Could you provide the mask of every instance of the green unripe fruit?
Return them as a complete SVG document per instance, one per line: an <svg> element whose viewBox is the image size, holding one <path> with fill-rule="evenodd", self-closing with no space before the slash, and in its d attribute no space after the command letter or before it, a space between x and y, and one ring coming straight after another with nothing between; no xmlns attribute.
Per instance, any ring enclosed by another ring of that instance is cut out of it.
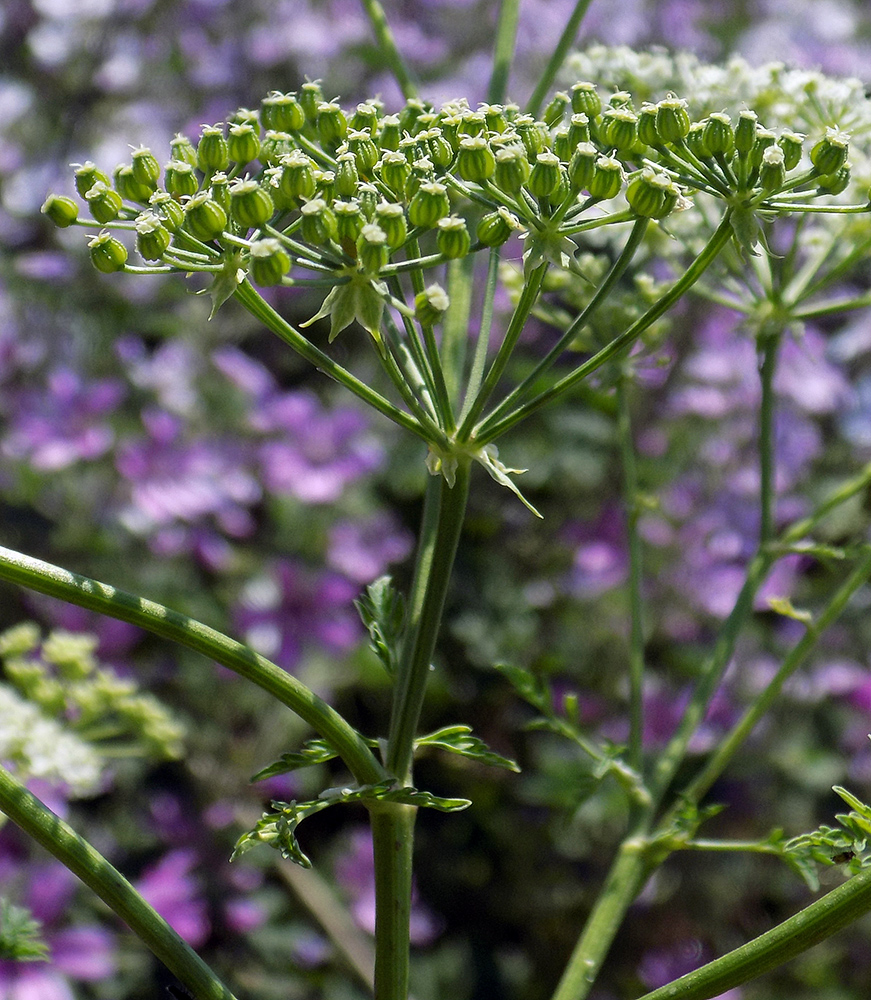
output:
<svg viewBox="0 0 871 1000"><path fill-rule="evenodd" d="M91 214L95 221L101 224L105 224L117 218L123 204L121 195L101 181L97 181L85 195Z"/></svg>
<svg viewBox="0 0 871 1000"><path fill-rule="evenodd" d="M729 116L722 113L711 113L705 123L704 140L705 145L710 151L712 155L723 155L728 156L734 148L734 134Z"/></svg>
<svg viewBox="0 0 871 1000"><path fill-rule="evenodd" d="M75 223L78 217L78 207L74 199L63 195L50 194L41 207L41 212L47 216L58 228L65 228Z"/></svg>
<svg viewBox="0 0 871 1000"><path fill-rule="evenodd" d="M379 110L378 106L372 102L358 103L356 110L349 123L349 128L358 131L364 131L373 136L377 127Z"/></svg>
<svg viewBox="0 0 871 1000"><path fill-rule="evenodd" d="M347 152L338 155L335 173L335 193L340 198L351 198L356 194L359 178L355 157L353 153Z"/></svg>
<svg viewBox="0 0 871 1000"><path fill-rule="evenodd" d="M588 186L588 190L592 198L599 200L607 200L616 196L622 187L624 176L622 165L619 161L611 157L599 157L596 161L593 176Z"/></svg>
<svg viewBox="0 0 871 1000"><path fill-rule="evenodd" d="M554 152L562 163L569 163L573 149L570 144L568 127L563 126L556 131L553 137L552 147Z"/></svg>
<svg viewBox="0 0 871 1000"><path fill-rule="evenodd" d="M580 143L590 141L590 121L587 115L583 113L573 113L570 119L569 126L569 142L572 154Z"/></svg>
<svg viewBox="0 0 871 1000"><path fill-rule="evenodd" d="M377 274L389 261L390 251L384 231L377 225L373 223L368 223L362 229L357 241L357 249L358 261L365 272L369 274Z"/></svg>
<svg viewBox="0 0 871 1000"><path fill-rule="evenodd" d="M407 226L404 209L401 205L394 203L382 202L375 208L375 222L385 232L387 243L391 250L396 250L404 244L407 238Z"/></svg>
<svg viewBox="0 0 871 1000"><path fill-rule="evenodd" d="M401 131L413 134L415 130L416 121L420 115L426 113L427 109L426 105L421 101L415 98L410 98L406 103L399 115Z"/></svg>
<svg viewBox="0 0 871 1000"><path fill-rule="evenodd" d="M484 215L479 222L476 231L477 240L483 245L489 247L500 246L508 240L514 231L520 228L519 222L505 208L501 208L496 211Z"/></svg>
<svg viewBox="0 0 871 1000"><path fill-rule="evenodd" d="M113 237L109 233L104 231L89 241L88 245L91 260L96 269L103 273L111 273L119 271L125 266L128 256L126 248L123 243Z"/></svg>
<svg viewBox="0 0 871 1000"><path fill-rule="evenodd" d="M366 221L363 216L360 206L357 201L334 201L331 206L336 218L338 243L349 253L351 248L355 247L356 241ZM352 256L356 254L356 249L354 249Z"/></svg>
<svg viewBox="0 0 871 1000"><path fill-rule="evenodd" d="M638 140L643 144L647 146L658 146L663 144L656 127L656 122L657 110L656 105L649 103L643 103L638 115L637 130Z"/></svg>
<svg viewBox="0 0 871 1000"><path fill-rule="evenodd" d="M378 135L378 143L382 151L395 151L399 149L402 133L399 116L394 115L384 117L381 121L380 131Z"/></svg>
<svg viewBox="0 0 871 1000"><path fill-rule="evenodd" d="M257 129L250 123L245 123L229 126L227 142L230 160L238 164L246 164L256 159L260 152L261 144Z"/></svg>
<svg viewBox="0 0 871 1000"><path fill-rule="evenodd" d="M234 183L230 188L230 217L245 230L252 228L260 228L271 218L275 211L273 199L267 189L254 180L242 180Z"/></svg>
<svg viewBox="0 0 871 1000"><path fill-rule="evenodd" d="M492 177L495 171L495 157L486 139L482 136L466 136L460 139L460 146L457 156L457 171L463 180L480 183Z"/></svg>
<svg viewBox="0 0 871 1000"><path fill-rule="evenodd" d="M745 158L752 150L755 144L758 127L757 115L751 111L742 111L739 116L739 120L734 133L734 144L737 152L741 158Z"/></svg>
<svg viewBox="0 0 871 1000"><path fill-rule="evenodd" d="M520 137L529 159L533 161L538 154L547 148L549 138L547 129L543 122L536 121L531 115L520 115L515 122L515 129Z"/></svg>
<svg viewBox="0 0 871 1000"><path fill-rule="evenodd" d="M538 155L530 173L527 185L529 192L537 198L547 198L555 192L560 183L560 161L557 155L546 150Z"/></svg>
<svg viewBox="0 0 871 1000"><path fill-rule="evenodd" d="M147 203L156 186L155 184L138 183L134 175L132 164L119 164L113 172L113 183L115 188L124 200L142 203Z"/></svg>
<svg viewBox="0 0 871 1000"><path fill-rule="evenodd" d="M320 198L325 201L328 205L332 203L335 195L335 173L332 171L315 170L314 174L316 185L316 197Z"/></svg>
<svg viewBox="0 0 871 1000"><path fill-rule="evenodd" d="M663 218L667 213L667 206L672 202L668 196L671 185L671 181L666 175L658 174L651 168L645 168L640 174L631 180L627 187L626 198L631 209L639 216L644 218L657 219Z"/></svg>
<svg viewBox="0 0 871 1000"><path fill-rule="evenodd" d="M150 210L140 214L135 221L136 239L136 244L139 254L146 260L160 260L163 256L171 243L171 234L157 214Z"/></svg>
<svg viewBox="0 0 871 1000"><path fill-rule="evenodd" d="M306 119L309 123L316 124L318 116L320 104L324 102L324 95L319 81L308 81L300 87L300 93L299 100L304 112Z"/></svg>
<svg viewBox="0 0 871 1000"><path fill-rule="evenodd" d="M203 192L189 199L184 206L185 212L185 229L198 239L205 242L211 241L221 234L227 225L227 214L220 204L213 199L210 192Z"/></svg>
<svg viewBox="0 0 871 1000"><path fill-rule="evenodd" d="M387 151L383 154L380 164L380 174L382 182L388 187L391 192L399 197L403 196L408 179L411 174L411 167L404 155L397 151Z"/></svg>
<svg viewBox="0 0 871 1000"><path fill-rule="evenodd" d="M380 199L378 190L373 185L365 184L361 184L358 193L358 200L363 214L366 221L373 221Z"/></svg>
<svg viewBox="0 0 871 1000"><path fill-rule="evenodd" d="M602 107L601 101L595 84L587 82L576 83L571 89L570 98L573 112L586 114L590 120L600 114Z"/></svg>
<svg viewBox="0 0 871 1000"><path fill-rule="evenodd" d="M231 197L228 176L223 172L218 172L212 175L209 191L213 199L229 214L231 203Z"/></svg>
<svg viewBox="0 0 871 1000"><path fill-rule="evenodd" d="M450 210L449 200L446 187L442 184L437 182L423 182L419 187L408 207L408 214L409 220L414 227L425 228L429 229L435 227L440 219L448 215Z"/></svg>
<svg viewBox="0 0 871 1000"><path fill-rule="evenodd" d="M108 187L110 184L110 180L108 176L97 168L94 163L89 160L84 163L76 166L74 173L76 189L81 198L85 198L86 193L99 181Z"/></svg>
<svg viewBox="0 0 871 1000"><path fill-rule="evenodd" d="M623 108L634 111L632 96L628 91L618 91L609 96L608 105L612 108Z"/></svg>
<svg viewBox="0 0 871 1000"><path fill-rule="evenodd" d="M705 143L704 136L706 124L702 122L696 122L691 124L690 129L685 139L686 144L689 150L699 159L706 160L711 158L711 152Z"/></svg>
<svg viewBox="0 0 871 1000"><path fill-rule="evenodd" d="M531 168L523 149L515 147L501 148L495 155L495 167L493 179L494 183L499 189L507 194L514 195L518 193L529 178Z"/></svg>
<svg viewBox="0 0 871 1000"><path fill-rule="evenodd" d="M415 296L415 317L422 326L430 327L441 321L450 304L449 296L441 286L435 284L428 287Z"/></svg>
<svg viewBox="0 0 871 1000"><path fill-rule="evenodd" d="M490 132L503 133L508 129L509 125L504 106L497 104L481 104L478 110L484 115L486 128Z"/></svg>
<svg viewBox="0 0 871 1000"><path fill-rule="evenodd" d="M801 160L805 135L787 130L784 130L778 140L778 144L783 151L784 155L784 167L787 172L792 170L798 165Z"/></svg>
<svg viewBox="0 0 871 1000"><path fill-rule="evenodd" d="M277 193L276 201L281 208L295 207L298 201L312 198L316 190L316 182L314 174L314 163L308 155L298 150L283 157L280 166L271 181Z"/></svg>
<svg viewBox="0 0 871 1000"><path fill-rule="evenodd" d="M571 188L576 191L589 190L595 171L595 166L598 155L597 149L590 143L580 143L576 149L568 166L568 177Z"/></svg>
<svg viewBox="0 0 871 1000"><path fill-rule="evenodd" d="M358 172L369 177L374 167L378 163L380 154L376 145L368 131L349 130L347 138L348 149L354 156Z"/></svg>
<svg viewBox="0 0 871 1000"><path fill-rule="evenodd" d="M301 209L302 223L301 227L303 239L308 242L317 246L338 238L338 227L335 215L325 200L321 198L315 198L305 203Z"/></svg>
<svg viewBox="0 0 871 1000"><path fill-rule="evenodd" d="M261 145L259 160L270 167L280 164L283 157L291 154L298 149L293 138L289 133L272 130L265 132Z"/></svg>
<svg viewBox="0 0 871 1000"><path fill-rule="evenodd" d="M818 190L822 193L830 195L836 195L842 193L849 185L851 178L851 171L849 163L845 163L840 169L833 174L827 175L823 175L818 178Z"/></svg>
<svg viewBox="0 0 871 1000"><path fill-rule="evenodd" d="M836 129L828 128L824 138L815 144L810 153L811 162L818 173L824 175L833 175L846 163L849 146L849 134Z"/></svg>
<svg viewBox="0 0 871 1000"><path fill-rule="evenodd" d="M306 120L306 113L295 94L273 91L261 101L261 120L264 130L271 130L289 133L300 131L304 127Z"/></svg>
<svg viewBox="0 0 871 1000"><path fill-rule="evenodd" d="M786 177L785 158L783 150L777 145L771 145L764 150L759 170L759 184L765 191L772 192L781 188L785 182Z"/></svg>
<svg viewBox="0 0 871 1000"><path fill-rule="evenodd" d="M181 227L184 221L184 211L180 204L166 191L159 190L153 194L149 201L152 208L159 216L168 230L173 233Z"/></svg>
<svg viewBox="0 0 871 1000"><path fill-rule="evenodd" d="M317 130L321 142L325 148L334 149L343 141L347 132L347 121L341 107L335 102L321 102L318 106Z"/></svg>
<svg viewBox="0 0 871 1000"><path fill-rule="evenodd" d="M685 138L689 131L691 122L687 110L687 101L671 96L657 103L656 128L662 142L667 143L675 143Z"/></svg>
<svg viewBox="0 0 871 1000"><path fill-rule="evenodd" d="M625 108L608 109L602 116L601 136L605 145L613 147L620 152L627 152L635 145L638 134L638 120L636 115L631 111Z"/></svg>
<svg viewBox="0 0 871 1000"><path fill-rule="evenodd" d="M557 92L546 109L543 116L545 124L551 129L562 120L566 111L570 106L570 97L564 92Z"/></svg>
<svg viewBox="0 0 871 1000"><path fill-rule="evenodd" d="M422 158L411 165L411 173L407 182L404 194L406 201L410 201L420 188L421 184L434 182L435 178L433 166L432 162L427 158Z"/></svg>
<svg viewBox="0 0 871 1000"><path fill-rule="evenodd" d="M208 176L216 171L226 171L229 166L229 155L227 142L222 129L216 126L203 127L197 149L197 167Z"/></svg>
<svg viewBox="0 0 871 1000"><path fill-rule="evenodd" d="M426 144L429 156L435 167L441 170L448 169L454 158L454 148L438 127L430 130L426 134Z"/></svg>
<svg viewBox="0 0 871 1000"><path fill-rule="evenodd" d="M189 138L178 132L170 143L170 149L171 159L177 161L186 163L193 167L197 167L197 152Z"/></svg>
<svg viewBox="0 0 871 1000"><path fill-rule="evenodd" d="M464 137L474 137L485 136L487 131L486 116L480 112L474 112L468 109L461 114L457 132L458 139L460 140Z"/></svg>
<svg viewBox="0 0 871 1000"><path fill-rule="evenodd" d="M160 177L160 164L150 149L140 147L132 151L131 164L133 177L137 183L149 188L152 192L155 190Z"/></svg>
<svg viewBox="0 0 871 1000"><path fill-rule="evenodd" d="M758 169L761 167L765 151L769 148L775 146L776 140L776 136L774 132L763 128L758 128L755 143L750 155L750 161L752 166Z"/></svg>
<svg viewBox="0 0 871 1000"><path fill-rule="evenodd" d="M245 108L239 108L228 117L228 123L231 125L249 125L257 131L260 125L260 116L257 110Z"/></svg>
<svg viewBox="0 0 871 1000"><path fill-rule="evenodd" d="M439 220L436 240L438 249L441 254L450 259L458 259L467 255L471 245L471 238L467 228L465 220L456 216L450 216Z"/></svg>
<svg viewBox="0 0 871 1000"><path fill-rule="evenodd" d="M186 162L173 160L164 167L164 180L167 191L177 199L187 196L194 196L199 189L199 182L193 166Z"/></svg>
<svg viewBox="0 0 871 1000"><path fill-rule="evenodd" d="M259 285L265 287L279 284L284 276L289 272L291 265L290 257L277 239L269 238L253 242L249 252L249 272L254 282Z"/></svg>

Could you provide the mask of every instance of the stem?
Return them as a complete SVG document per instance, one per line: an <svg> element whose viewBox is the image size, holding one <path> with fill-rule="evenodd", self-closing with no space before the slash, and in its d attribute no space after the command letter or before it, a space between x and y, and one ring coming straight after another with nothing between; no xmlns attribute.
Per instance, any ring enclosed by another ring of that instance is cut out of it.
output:
<svg viewBox="0 0 871 1000"><path fill-rule="evenodd" d="M526 107L526 112L538 118L544 99L576 38L581 23L590 5L591 0L578 0L571 14L549 61Z"/></svg>
<svg viewBox="0 0 871 1000"><path fill-rule="evenodd" d="M429 437L414 417L399 409L378 393L362 382L311 343L267 304L246 279L236 288L235 296L245 308L298 353L327 375L347 388L365 402L401 426L428 441Z"/></svg>
<svg viewBox="0 0 871 1000"><path fill-rule="evenodd" d="M408 608L409 620L394 688L394 699L386 762L387 767L401 785L411 785L413 746L450 577L465 513L471 470L468 456L460 456L453 486L440 476L429 480L416 567Z"/></svg>
<svg viewBox="0 0 871 1000"><path fill-rule="evenodd" d="M468 379L463 406L459 419L461 425L465 424L468 412L477 396L483 379L492 326L494 302L500 259L500 247L494 247L489 250L488 261L488 269L477 341Z"/></svg>
<svg viewBox="0 0 871 1000"><path fill-rule="evenodd" d="M8 771L0 766L0 810L25 832L43 846L101 898L198 1000L235 1000L234 996L213 971L167 923L120 873L95 849L13 777Z"/></svg>
<svg viewBox="0 0 871 1000"><path fill-rule="evenodd" d="M493 440L521 420L565 392L633 343L638 337L688 291L713 262L732 235L731 210L727 210L719 225L705 247L680 279L664 294L662 298L627 330L572 372L533 399L491 426L485 435L476 435L476 440L483 444Z"/></svg>
<svg viewBox="0 0 871 1000"><path fill-rule="evenodd" d="M848 926L871 909L871 868L867 868L848 881L761 936L675 981L644 995L640 1000L710 1000L786 962Z"/></svg>
<svg viewBox="0 0 871 1000"><path fill-rule="evenodd" d="M411 99L417 96L417 89L406 66L397 46L388 23L382 5L375 0L361 0L365 12L369 19L381 53L395 78L405 99Z"/></svg>
<svg viewBox="0 0 871 1000"><path fill-rule="evenodd" d="M760 350L761 354L760 374L761 378L761 395L759 437L760 488L760 546L765 546L772 540L774 531L776 500L774 423L776 404L773 381L783 329L767 331L761 336Z"/></svg>
<svg viewBox="0 0 871 1000"><path fill-rule="evenodd" d="M492 72L488 90L488 101L491 105L504 103L515 49L520 5L519 0L501 0L496 25Z"/></svg>
<svg viewBox="0 0 871 1000"><path fill-rule="evenodd" d="M198 621L155 602L0 546L0 578L135 625L201 653L261 687L307 722L334 747L360 784L376 783L385 779L385 772L359 733L338 713L293 676L244 645Z"/></svg>

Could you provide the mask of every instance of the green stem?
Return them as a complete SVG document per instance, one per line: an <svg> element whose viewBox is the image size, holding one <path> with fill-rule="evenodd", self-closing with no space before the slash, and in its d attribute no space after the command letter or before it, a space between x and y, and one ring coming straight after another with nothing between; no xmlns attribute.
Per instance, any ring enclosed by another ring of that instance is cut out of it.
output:
<svg viewBox="0 0 871 1000"><path fill-rule="evenodd" d="M871 868L867 868L848 881L761 936L685 976L645 995L638 1000L710 1000L790 960L846 927L871 910Z"/></svg>
<svg viewBox="0 0 871 1000"><path fill-rule="evenodd" d="M760 546L766 546L773 538L775 522L776 504L774 423L776 404L773 382L783 330L764 331L760 338L761 361L760 365L761 395L759 433L760 505Z"/></svg>
<svg viewBox="0 0 871 1000"><path fill-rule="evenodd" d="M626 331L564 378L490 427L484 436L476 435L476 440L483 444L493 440L530 414L564 393L623 350L630 346L640 335L684 295L709 267L729 240L732 233L731 210L728 210L705 247L680 279L641 317Z"/></svg>
<svg viewBox="0 0 871 1000"><path fill-rule="evenodd" d="M505 100L510 72L513 61L519 18L520 0L501 0L496 27L492 71L488 91L488 103L493 104L502 104Z"/></svg>
<svg viewBox="0 0 871 1000"><path fill-rule="evenodd" d="M43 846L101 898L119 916L153 953L198 1000L234 1000L234 996L213 971L104 857L4 769L0 766L0 810L25 832Z"/></svg>
<svg viewBox="0 0 871 1000"><path fill-rule="evenodd" d="M158 603L0 546L0 578L25 587L138 626L201 653L261 687L307 722L335 748L359 783L368 784L384 780L385 772L362 737L344 718L297 679L251 649L202 623Z"/></svg>
<svg viewBox="0 0 871 1000"><path fill-rule="evenodd" d="M466 388L466 393L459 419L459 424L464 425L470 409L478 395L484 374L492 326L494 303L500 260L500 247L494 247L489 250L488 261L488 269L477 341Z"/></svg>
<svg viewBox="0 0 871 1000"><path fill-rule="evenodd" d="M375 0L361 0L365 12L369 19L378 44L380 52L396 80L405 99L411 99L417 96L417 89L406 66L397 46L382 6Z"/></svg>
<svg viewBox="0 0 871 1000"><path fill-rule="evenodd" d="M534 116L538 117L546 95L565 60L566 55L573 46L582 21L590 5L591 0L578 0L571 14L549 61L526 107L526 112Z"/></svg>
<svg viewBox="0 0 871 1000"><path fill-rule="evenodd" d="M414 417L399 409L378 393L362 382L312 344L263 300L246 279L236 288L235 296L246 309L293 349L317 368L344 386L361 399L399 425L427 441L430 437Z"/></svg>
<svg viewBox="0 0 871 1000"><path fill-rule="evenodd" d="M451 573L464 517L471 473L471 460L466 456L460 456L453 486L441 476L429 480L415 574L409 601L407 629L395 682L393 707L386 762L388 769L402 785L410 785L414 742Z"/></svg>
<svg viewBox="0 0 871 1000"><path fill-rule="evenodd" d="M408 1000L411 895L412 891L412 862L416 809L411 806L394 803L376 803L369 807L375 865L376 918L375 1000Z"/></svg>

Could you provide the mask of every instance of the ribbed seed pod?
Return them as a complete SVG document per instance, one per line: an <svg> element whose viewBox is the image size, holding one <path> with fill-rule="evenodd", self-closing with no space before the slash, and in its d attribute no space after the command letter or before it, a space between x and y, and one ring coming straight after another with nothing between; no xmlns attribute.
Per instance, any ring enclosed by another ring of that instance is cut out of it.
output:
<svg viewBox="0 0 871 1000"><path fill-rule="evenodd" d="M413 226L429 229L435 227L440 219L448 215L450 207L447 189L443 184L436 182L422 183L408 206L408 214L409 220Z"/></svg>
<svg viewBox="0 0 871 1000"><path fill-rule="evenodd" d="M464 219L453 215L441 219L438 223L438 230L436 239L439 252L449 259L458 259L467 255L471 245L471 238Z"/></svg>
<svg viewBox="0 0 871 1000"><path fill-rule="evenodd" d="M457 171L463 180L480 183L492 177L495 171L495 157L486 138L482 136L463 136L460 141L460 148L457 154Z"/></svg>
<svg viewBox="0 0 871 1000"><path fill-rule="evenodd" d="M778 139L778 144L784 153L784 166L787 171L791 171L798 165L801 160L805 135L788 130L784 130Z"/></svg>
<svg viewBox="0 0 871 1000"><path fill-rule="evenodd" d="M50 194L46 199L41 207L41 212L47 216L53 224L61 228L66 228L75 223L78 217L78 206L72 197Z"/></svg>
<svg viewBox="0 0 871 1000"><path fill-rule="evenodd" d="M109 232L104 231L89 241L88 245L91 260L95 268L102 273L111 273L119 271L125 266L128 256L126 248L123 243L111 236Z"/></svg>
<svg viewBox="0 0 871 1000"><path fill-rule="evenodd" d="M600 114L602 107L601 100L595 84L587 82L579 82L572 87L570 93L570 99L573 112L586 114L591 120Z"/></svg>
<svg viewBox="0 0 871 1000"><path fill-rule="evenodd" d="M557 154L547 151L538 154L536 161L531 170L527 185L529 192L537 198L547 198L555 192L560 183L560 161Z"/></svg>
<svg viewBox="0 0 871 1000"><path fill-rule="evenodd" d="M845 164L848 154L850 137L848 133L832 128L828 128L825 137L815 144L810 153L811 161L816 171L822 175L833 175Z"/></svg>
<svg viewBox="0 0 871 1000"><path fill-rule="evenodd" d="M256 159L260 152L261 144L258 132L252 124L248 123L231 125L228 130L228 151L231 161L240 164L246 164Z"/></svg>
<svg viewBox="0 0 871 1000"><path fill-rule="evenodd" d="M121 210L123 203L121 195L101 181L97 181L85 195L91 215L96 222L104 224L116 219Z"/></svg>
<svg viewBox="0 0 871 1000"><path fill-rule="evenodd" d="M518 193L529 178L531 167L523 149L513 146L498 150L495 156L495 168L493 178L494 184L502 191L507 194L514 195Z"/></svg>
<svg viewBox="0 0 871 1000"><path fill-rule="evenodd" d="M355 200L351 201L343 201L339 200L333 202L331 207L336 217L338 242L348 253L349 247L354 247L354 254L356 254L356 241L366 221L363 216L359 203Z"/></svg>
<svg viewBox="0 0 871 1000"><path fill-rule="evenodd" d="M689 131L691 123L687 109L687 102L673 95L657 103L656 128L662 142L670 144L678 142L686 137Z"/></svg>
<svg viewBox="0 0 871 1000"><path fill-rule="evenodd" d="M274 214L275 209L273 200L268 190L255 180L242 180L234 183L229 190L231 200L230 207L230 217L244 229L259 228L265 224Z"/></svg>
<svg viewBox="0 0 871 1000"><path fill-rule="evenodd" d="M253 242L249 252L249 273L256 284L266 287L278 284L289 271L291 266L291 259L279 241L273 238L267 238Z"/></svg>
<svg viewBox="0 0 871 1000"><path fill-rule="evenodd" d="M170 152L171 160L187 163L192 167L197 167L197 151L188 137L178 133L170 143Z"/></svg>
<svg viewBox="0 0 871 1000"><path fill-rule="evenodd" d="M338 234L337 221L334 213L323 198L315 198L305 203L300 210L302 219L301 229L303 238L306 242L316 245L321 245L337 238Z"/></svg>
<svg viewBox="0 0 871 1000"><path fill-rule="evenodd" d="M214 239L222 233L228 223L227 214L220 204L213 199L210 192L201 192L188 200L185 205L185 229L198 239L207 242Z"/></svg>
<svg viewBox="0 0 871 1000"><path fill-rule="evenodd" d="M624 176L622 165L618 160L612 157L600 157L596 160L593 176L588 186L590 196L598 200L605 200L615 197L622 187Z"/></svg>
<svg viewBox="0 0 871 1000"><path fill-rule="evenodd" d="M215 126L205 126L202 130L200 139L197 148L197 167L208 176L216 171L224 171L228 169L230 160L227 142L221 127Z"/></svg>
<svg viewBox="0 0 871 1000"><path fill-rule="evenodd" d="M84 198L87 192L99 181L110 187L110 178L105 173L98 169L92 161L86 161L85 163L73 165L77 168L74 170L75 185L76 189L80 197Z"/></svg>
<svg viewBox="0 0 871 1000"><path fill-rule="evenodd" d="M164 181L167 191L178 199L187 196L194 196L199 189L199 182L194 169L189 163L183 161L175 160L169 162L164 169Z"/></svg>
<svg viewBox="0 0 871 1000"><path fill-rule="evenodd" d="M357 249L358 261L365 272L371 274L378 274L382 268L386 266L389 261L390 252L387 242L386 234L379 226L373 223L368 223L362 229L357 241Z"/></svg>
<svg viewBox="0 0 871 1000"><path fill-rule="evenodd" d="M355 155L350 151L338 155L335 173L335 191L337 196L344 199L353 197L356 193L359 181L359 177Z"/></svg>
<svg viewBox="0 0 871 1000"><path fill-rule="evenodd" d="M574 153L568 167L568 178L572 189L576 191L589 190L590 184L595 173L595 165L599 154L595 146L588 142L579 144Z"/></svg>
<svg viewBox="0 0 871 1000"><path fill-rule="evenodd" d="M376 207L374 220L386 235L387 243L391 250L396 250L404 244L407 238L407 226L404 209L400 204L394 203L382 202Z"/></svg>
<svg viewBox="0 0 871 1000"><path fill-rule="evenodd" d="M135 221L136 239L137 250L145 260L160 260L170 245L172 236L160 218L152 209L140 214Z"/></svg>
<svg viewBox="0 0 871 1000"><path fill-rule="evenodd" d="M734 133L729 116L723 113L711 113L705 122L704 141L705 145L713 155L723 155L728 156L734 148Z"/></svg>
<svg viewBox="0 0 871 1000"><path fill-rule="evenodd" d="M304 127L306 120L306 114L304 109L297 98L296 94L273 91L261 101L261 121L264 129L289 133L298 132Z"/></svg>

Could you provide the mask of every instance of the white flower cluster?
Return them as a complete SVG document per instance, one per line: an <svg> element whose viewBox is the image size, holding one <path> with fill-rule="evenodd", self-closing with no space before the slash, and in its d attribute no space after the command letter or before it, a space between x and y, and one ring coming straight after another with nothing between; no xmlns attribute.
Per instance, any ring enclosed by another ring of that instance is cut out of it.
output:
<svg viewBox="0 0 871 1000"><path fill-rule="evenodd" d="M104 761L92 746L69 731L61 724L45 715L34 705L23 699L10 687L0 683L0 763L12 766L20 780L39 778L54 784L62 784L72 797L82 797L96 792L101 786Z"/></svg>

